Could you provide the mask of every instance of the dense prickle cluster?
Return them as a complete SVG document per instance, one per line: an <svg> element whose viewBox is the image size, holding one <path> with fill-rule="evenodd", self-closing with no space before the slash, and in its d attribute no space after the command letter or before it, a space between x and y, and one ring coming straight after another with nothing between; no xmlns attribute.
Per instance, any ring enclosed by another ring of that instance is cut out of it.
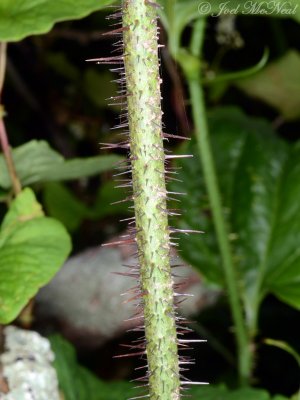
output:
<svg viewBox="0 0 300 400"><path fill-rule="evenodd" d="M168 216L177 215L175 211L167 210L167 201L174 193L166 191L166 180L171 180L175 171L168 167L169 159L177 156L164 155L163 140L171 137L182 138L179 136L163 133L162 120L158 49L157 5L149 0L123 0L123 8L109 17L117 27L122 16L121 26L114 29L110 34L118 36L119 40L115 44L118 55L110 57L89 60L119 65L111 71L119 73L121 77L117 80L121 88L117 96L111 98L112 102L122 105L123 109L120 119L120 124L114 128L124 129L125 140L117 144L105 144L104 148L124 148L130 150L128 162L119 167L121 172L115 175L122 181L119 187L132 187L132 194L123 201L133 200L135 216L129 219L129 234L119 241L110 244L137 244L137 265L126 265L129 271L123 274L137 279L138 285L130 290L131 300L138 300L136 315L132 318L141 319L141 327L135 330L144 331L145 335L130 346L134 351L124 356L138 355L147 358L146 375L138 380L144 386L149 387L147 394L135 398L149 398L153 400L180 400L180 389L190 382L181 378L181 373L191 361L186 357L178 357L178 347L188 347L189 340L178 339L189 329L184 326L186 322L175 313L178 301L183 295L175 292L180 285L173 282L172 268L179 265L171 265L171 246L176 245L175 240L171 235L181 230L169 227ZM182 231L188 233L193 231Z"/></svg>

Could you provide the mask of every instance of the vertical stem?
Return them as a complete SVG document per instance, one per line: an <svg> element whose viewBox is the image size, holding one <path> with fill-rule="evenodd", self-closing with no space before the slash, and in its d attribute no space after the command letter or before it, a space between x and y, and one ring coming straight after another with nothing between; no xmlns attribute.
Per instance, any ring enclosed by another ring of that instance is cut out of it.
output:
<svg viewBox="0 0 300 400"><path fill-rule="evenodd" d="M200 70L198 73L198 80L193 77L187 76L189 91L190 91L193 117L196 130L196 138L204 175L212 210L213 218L223 262L224 271L229 301L233 318L238 351L238 367L241 384L247 384L250 378L252 365L250 344L243 315L242 307L239 295L239 288L230 246L228 233L222 209L222 205L218 182L211 147L207 122L204 95L201 83L199 80L200 76ZM203 42L205 26L205 18L200 18L195 24L194 32L191 43L191 51L192 55L199 58Z"/></svg>
<svg viewBox="0 0 300 400"><path fill-rule="evenodd" d="M165 181L165 160L162 136L162 119L160 85L157 34L157 21L156 10L153 3L142 0L124 0L123 7L124 43L124 55L126 83L128 95L128 112L130 135L130 144L135 215L137 235L136 236L140 267L140 279L145 323L146 351L148 363L149 381L149 397L153 400L176 400L180 398L180 387L178 353L173 298L173 285L170 264L170 254L169 233L166 200L167 195Z"/></svg>
<svg viewBox="0 0 300 400"><path fill-rule="evenodd" d="M4 42L0 42L0 104L1 102L1 98L2 90L4 82L6 65L6 56L7 44Z"/></svg>
<svg viewBox="0 0 300 400"><path fill-rule="evenodd" d="M0 141L8 171L10 176L14 193L16 196L21 190L21 185L16 172L12 156L11 150L9 145L5 127L3 120L3 119L0 114ZM1 114L1 109L0 112Z"/></svg>
<svg viewBox="0 0 300 400"><path fill-rule="evenodd" d="M4 82L6 65L6 56L7 44L4 42L0 42L0 142L3 152L7 167L11 180L14 193L16 196L21 190L21 185L17 175L12 156L11 150L9 144L4 122L3 120L4 114L4 109L1 103L2 90Z"/></svg>

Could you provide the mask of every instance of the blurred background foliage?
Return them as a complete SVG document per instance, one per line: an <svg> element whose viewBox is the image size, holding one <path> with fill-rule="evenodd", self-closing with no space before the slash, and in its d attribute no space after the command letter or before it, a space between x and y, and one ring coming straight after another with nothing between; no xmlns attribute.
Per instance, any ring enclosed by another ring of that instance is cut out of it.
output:
<svg viewBox="0 0 300 400"><path fill-rule="evenodd" d="M232 389L236 388L233 339L230 331L232 322L225 295L221 294L215 302L194 315L196 335L207 338L209 344L198 346L192 353L197 362L188 375L190 379L207 381L220 386L194 389L195 398L212 399L257 399L261 400L290 398L299 390L299 366L296 359L282 349L266 346L262 339L270 337L286 343L299 352L300 265L298 252L300 234L299 185L300 163L299 145L300 133L300 27L296 18L274 18L267 16L210 17L207 22L203 66L205 88L213 146L226 217L237 262L245 303L251 309L252 284L259 264L263 262L266 269L260 277L265 283L258 325L253 386L264 390L241 389L228 393L225 384ZM85 11L75 7L74 15L52 20L75 18L79 20L57 23L49 33L24 38L23 24L17 32L5 28L5 12L0 19L1 40L7 39L2 32L10 32L16 41L9 44L6 81L2 99L7 115L5 120L10 142L13 148L17 171L23 185L32 187L47 215L61 221L71 235L74 254L107 241L124 231L127 225L118 221L132 215L127 203L120 202L126 195L124 189L115 189L113 167L127 155L124 150L106 151L99 143L118 143L120 131L112 129L117 124L120 107L107 105L117 92L116 78L107 67L84 62L86 59L111 55L113 39L102 34L110 29L106 18L109 8L86 15L98 7L91 0ZM134 362L111 359L119 351L118 342L128 342L132 335L108 339L101 345L89 350L83 332L81 345L76 344L78 358L83 367L77 363L74 349L58 335L51 338L57 356L56 365L65 399L123 399L133 396L130 383L110 384L103 382L135 378ZM196 157L177 164L181 181L172 183L174 191L187 192L180 205L184 216L175 221L176 225L207 231L204 236L183 238L180 243L181 256L204 276L204 285L211 289L222 288L221 262L213 227L210 207L203 180L199 161ZM193 123L185 81L178 65L174 63L168 49L166 32L162 29L160 41L167 46L161 50L161 66L164 119L167 132L193 138ZM169 25L168 36L182 36L182 47L190 41L192 20L198 16L198 1L178 1L173 33ZM4 217L10 195L10 185L3 158L0 158L0 212ZM188 144L173 140L166 143L167 149L180 153L197 153L193 139ZM53 322L35 317L33 327L48 335L58 328ZM33 19L34 33L43 33L50 29L49 21L43 20L40 27ZM168 21L166 1L166 14L162 16L162 22ZM88 289L89 276L83 284Z"/></svg>

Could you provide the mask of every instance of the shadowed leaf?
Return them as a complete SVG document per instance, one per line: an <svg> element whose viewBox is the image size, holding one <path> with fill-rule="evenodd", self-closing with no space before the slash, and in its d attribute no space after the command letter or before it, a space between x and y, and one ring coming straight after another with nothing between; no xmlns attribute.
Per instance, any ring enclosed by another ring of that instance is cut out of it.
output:
<svg viewBox="0 0 300 400"><path fill-rule="evenodd" d="M230 236L234 259L239 279L241 283L240 288L247 309L250 313L254 302L260 302L267 293L272 293L296 308L300 309L300 253L299 249L300 233L300 203L294 200L300 197L300 142L292 146L277 137L268 123L262 120L248 118L236 109L229 108L217 110L211 114L210 121L211 137L223 202L223 209ZM222 264L218 249L212 218L212 214L204 183L199 159L196 157L178 162L182 169L179 177L184 183L174 183L174 190L189 193L181 199L183 210L180 225L192 229L200 229L206 231L205 235L194 235L182 238L181 245L184 257L194 265L210 280L223 286ZM193 154L197 154L195 142L191 142L184 151Z"/></svg>
<svg viewBox="0 0 300 400"><path fill-rule="evenodd" d="M291 50L278 60L277 60L256 74L248 78L236 81L235 85L249 95L257 98L276 108L286 119L294 119L300 117L300 81L299 77L300 63L300 56L298 52Z"/></svg>

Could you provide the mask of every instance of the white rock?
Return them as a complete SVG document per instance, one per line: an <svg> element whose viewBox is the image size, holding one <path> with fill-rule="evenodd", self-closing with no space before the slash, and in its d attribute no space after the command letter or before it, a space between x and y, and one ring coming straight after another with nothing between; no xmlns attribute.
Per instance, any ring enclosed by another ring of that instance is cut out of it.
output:
<svg viewBox="0 0 300 400"><path fill-rule="evenodd" d="M2 365L2 375L8 381L9 392L6 394L0 394L0 400L60 400L56 372L51 363L54 359L54 355L51 349L49 341L36 332L20 329L13 326L8 326L4 328L5 344L5 351L0 357L0 361Z"/></svg>

